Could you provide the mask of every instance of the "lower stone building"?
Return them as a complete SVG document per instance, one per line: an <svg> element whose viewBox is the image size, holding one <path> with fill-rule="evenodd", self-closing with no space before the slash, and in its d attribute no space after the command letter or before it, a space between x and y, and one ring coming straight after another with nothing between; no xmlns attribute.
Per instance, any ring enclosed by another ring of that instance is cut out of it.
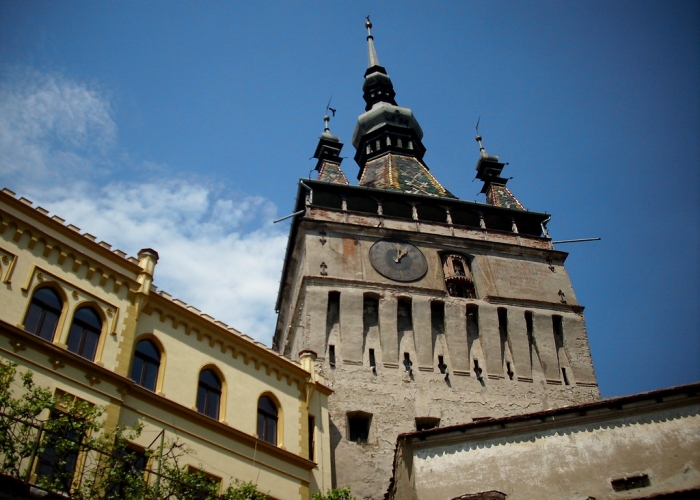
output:
<svg viewBox="0 0 700 500"><path fill-rule="evenodd" d="M402 434L397 439L391 484L385 498L389 500L513 500L526 499L551 500L651 499L700 499L700 382L695 384L515 416L471 422L466 424Z"/></svg>

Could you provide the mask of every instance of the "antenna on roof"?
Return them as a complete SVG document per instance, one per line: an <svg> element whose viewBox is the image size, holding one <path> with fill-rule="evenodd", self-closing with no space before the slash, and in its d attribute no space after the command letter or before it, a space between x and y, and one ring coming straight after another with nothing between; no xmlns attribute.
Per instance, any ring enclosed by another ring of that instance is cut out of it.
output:
<svg viewBox="0 0 700 500"><path fill-rule="evenodd" d="M332 116L334 117L337 110L333 108L330 107L331 99L332 101L332 95L329 99L329 100L326 107L326 115L329 110L332 112Z"/></svg>

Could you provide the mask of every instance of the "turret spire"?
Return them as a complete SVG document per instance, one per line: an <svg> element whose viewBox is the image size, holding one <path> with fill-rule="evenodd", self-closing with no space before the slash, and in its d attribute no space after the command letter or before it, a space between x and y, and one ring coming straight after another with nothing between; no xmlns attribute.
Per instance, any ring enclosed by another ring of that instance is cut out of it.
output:
<svg viewBox="0 0 700 500"><path fill-rule="evenodd" d="M317 179L321 181L330 182L348 185L348 181L340 166L342 159L339 155L343 146L338 137L331 134L329 125L330 117L327 113L323 118L324 122L324 130L320 138L315 152L313 157L319 160L315 168L318 172ZM331 110L334 116L336 110L330 107L330 100L325 111Z"/></svg>
<svg viewBox="0 0 700 500"><path fill-rule="evenodd" d="M477 121L475 141L479 144L480 157L475 168L477 172L476 178L484 182L481 192L485 194L487 204L503 207L521 210L526 210L523 206L506 186L509 179L501 177L502 169L509 163L501 163L498 156L488 154L482 143L482 137L478 132L478 127L479 121Z"/></svg>

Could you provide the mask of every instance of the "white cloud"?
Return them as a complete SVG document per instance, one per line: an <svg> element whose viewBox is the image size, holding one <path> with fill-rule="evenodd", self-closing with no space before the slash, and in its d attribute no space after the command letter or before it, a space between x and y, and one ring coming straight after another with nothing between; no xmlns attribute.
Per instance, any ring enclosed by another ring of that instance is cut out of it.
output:
<svg viewBox="0 0 700 500"><path fill-rule="evenodd" d="M97 174L107 165L119 166L109 153L116 150L117 127L111 116L110 105L104 94L84 84L73 82L63 77L29 72L27 78L14 78L10 83L0 84L0 178L10 189L30 198L75 225L131 255L146 246L157 250L161 256L155 272L155 285L208 314L269 345L274 329L274 305L287 236L271 223L277 210L274 204L263 198L244 195L225 197L207 185L176 177L162 178L163 168L151 168L153 178L142 182L109 181ZM77 176L65 175L67 170L80 174L81 182L70 182ZM50 175L58 168L64 175Z"/></svg>

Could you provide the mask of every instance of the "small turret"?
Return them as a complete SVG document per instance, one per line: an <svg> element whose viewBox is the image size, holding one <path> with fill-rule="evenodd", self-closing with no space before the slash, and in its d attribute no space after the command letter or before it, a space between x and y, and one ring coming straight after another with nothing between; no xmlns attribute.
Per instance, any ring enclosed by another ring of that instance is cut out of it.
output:
<svg viewBox="0 0 700 500"><path fill-rule="evenodd" d="M331 134L329 125L330 119L327 113L324 117L324 130L320 138L313 157L319 160L315 168L318 172L317 179L321 181L338 183L348 185L349 183L345 175L340 166L342 159L339 155L343 146L338 137ZM327 105L327 111L330 109Z"/></svg>

